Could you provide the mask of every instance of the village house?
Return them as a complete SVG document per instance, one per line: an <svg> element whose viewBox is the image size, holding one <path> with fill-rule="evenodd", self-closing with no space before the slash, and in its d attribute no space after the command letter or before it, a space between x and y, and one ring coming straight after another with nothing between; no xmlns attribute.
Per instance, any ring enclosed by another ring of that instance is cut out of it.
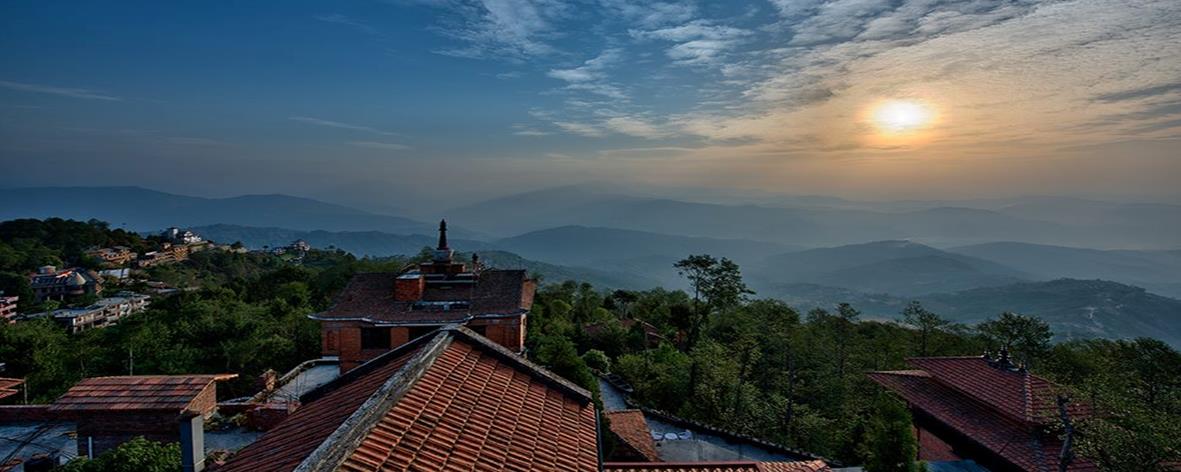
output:
<svg viewBox="0 0 1181 472"><path fill-rule="evenodd" d="M100 295L102 290L101 277L95 272L80 268L71 268L58 271L54 266L43 266L34 274L30 276L30 286L34 293L37 302L52 300L64 301L69 299L86 295Z"/></svg>
<svg viewBox="0 0 1181 472"><path fill-rule="evenodd" d="M98 248L87 251L86 255L97 258L112 266L123 266L136 259L138 255L129 248L124 246L115 246L110 248Z"/></svg>
<svg viewBox="0 0 1181 472"><path fill-rule="evenodd" d="M429 261L399 272L356 274L328 310L310 317L322 322L322 350L325 356L339 356L343 373L381 354L445 325L459 323L516 353L524 350L527 315L532 305L536 285L523 270L501 270L482 267L476 255L472 256L471 264L455 260L454 253L448 246L445 221L440 223L438 245Z"/></svg>
<svg viewBox="0 0 1181 472"><path fill-rule="evenodd" d="M0 291L0 323L11 323L15 322L15 318L18 314L16 308L20 297L14 295L12 296L5 295L4 291Z"/></svg>
<svg viewBox="0 0 1181 472"><path fill-rule="evenodd" d="M91 329L106 327L126 317L146 309L150 302L149 296L125 292L121 292L117 296L100 299L93 304L83 308L67 308L25 315L29 318L50 318L62 325L71 333L77 333Z"/></svg>
<svg viewBox="0 0 1181 472"><path fill-rule="evenodd" d="M871 372L869 378L901 397L911 410L919 446L918 459L932 461L972 460L990 470L1043 471L1052 470L1084 471L1099 470L1092 462L1075 457L1055 430L1064 430L1067 422L1077 421L1090 415L1090 408L1084 404L1069 402L1060 388L1014 363L1005 350L999 356L945 357L924 357L907 359L912 370Z"/></svg>

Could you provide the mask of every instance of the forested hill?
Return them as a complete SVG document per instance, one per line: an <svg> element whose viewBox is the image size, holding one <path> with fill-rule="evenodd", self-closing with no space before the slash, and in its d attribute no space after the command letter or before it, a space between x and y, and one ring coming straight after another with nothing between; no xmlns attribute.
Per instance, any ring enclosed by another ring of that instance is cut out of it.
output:
<svg viewBox="0 0 1181 472"><path fill-rule="evenodd" d="M1043 282L1025 282L946 293L923 295L911 298L879 293L866 293L843 288L811 284L783 284L767 288L759 295L783 299L791 305L806 309L813 307L827 307L846 302L858 307L870 318L895 319L910 300L918 300L951 320L970 324L979 322L1006 311L1036 315L1047 321L1053 329L1057 340L1089 338L1129 339L1142 336L1160 339L1174 346L1181 346L1181 300L1153 294L1142 288L1110 281L1069 279L1060 279Z"/></svg>

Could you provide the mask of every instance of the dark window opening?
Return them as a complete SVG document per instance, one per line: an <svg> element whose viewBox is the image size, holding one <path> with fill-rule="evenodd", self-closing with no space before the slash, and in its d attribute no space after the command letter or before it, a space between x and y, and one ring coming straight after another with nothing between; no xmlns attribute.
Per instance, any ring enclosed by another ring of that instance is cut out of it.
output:
<svg viewBox="0 0 1181 472"><path fill-rule="evenodd" d="M361 349L389 349L391 346L390 328L361 328Z"/></svg>
<svg viewBox="0 0 1181 472"><path fill-rule="evenodd" d="M434 331L439 327L436 326L415 326L409 328L409 339L411 340L416 339L430 333Z"/></svg>
<svg viewBox="0 0 1181 472"><path fill-rule="evenodd" d="M486 337L486 331L487 325L470 325L467 327L477 334L481 335Z"/></svg>

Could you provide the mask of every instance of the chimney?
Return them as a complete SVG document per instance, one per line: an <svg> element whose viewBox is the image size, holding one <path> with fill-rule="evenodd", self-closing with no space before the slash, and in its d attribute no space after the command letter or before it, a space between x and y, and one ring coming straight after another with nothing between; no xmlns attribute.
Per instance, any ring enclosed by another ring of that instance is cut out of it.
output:
<svg viewBox="0 0 1181 472"><path fill-rule="evenodd" d="M205 463L204 439L203 435L204 419L202 413L187 411L182 414L180 421L180 440L183 472L200 472L204 470Z"/></svg>

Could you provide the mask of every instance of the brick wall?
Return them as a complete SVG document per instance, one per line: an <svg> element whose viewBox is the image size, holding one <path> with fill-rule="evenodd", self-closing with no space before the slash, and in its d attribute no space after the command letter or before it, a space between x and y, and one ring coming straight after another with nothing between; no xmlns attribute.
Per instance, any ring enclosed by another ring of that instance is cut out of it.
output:
<svg viewBox="0 0 1181 472"><path fill-rule="evenodd" d="M918 454L918 460L935 461L954 461L963 459L954 452L953 447L935 433L919 425L914 428L919 447Z"/></svg>
<svg viewBox="0 0 1181 472"><path fill-rule="evenodd" d="M417 278L409 279L398 278L395 280L394 295L395 300L400 301L416 301L421 299L425 286L425 280L422 276Z"/></svg>

